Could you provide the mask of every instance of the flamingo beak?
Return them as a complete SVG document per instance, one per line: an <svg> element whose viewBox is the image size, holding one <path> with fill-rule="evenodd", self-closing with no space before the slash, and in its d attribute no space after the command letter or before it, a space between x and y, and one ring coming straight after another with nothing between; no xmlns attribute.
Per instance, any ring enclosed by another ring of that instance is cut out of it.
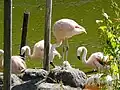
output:
<svg viewBox="0 0 120 90"><path fill-rule="evenodd" d="M20 73L24 73L25 71L25 69L24 69L20 71Z"/></svg>
<svg viewBox="0 0 120 90"><path fill-rule="evenodd" d="M86 30L84 29L86 28L82 28L83 32L86 34L87 34Z"/></svg>
<svg viewBox="0 0 120 90"><path fill-rule="evenodd" d="M84 30L85 34L87 34L86 29L85 32Z"/></svg>
<svg viewBox="0 0 120 90"><path fill-rule="evenodd" d="M95 59L102 65L104 65L104 62L97 58Z"/></svg>
<svg viewBox="0 0 120 90"><path fill-rule="evenodd" d="M81 31L82 30L86 35L87 33L84 27L80 27Z"/></svg>
<svg viewBox="0 0 120 90"><path fill-rule="evenodd" d="M77 57L80 61L80 56L78 56Z"/></svg>

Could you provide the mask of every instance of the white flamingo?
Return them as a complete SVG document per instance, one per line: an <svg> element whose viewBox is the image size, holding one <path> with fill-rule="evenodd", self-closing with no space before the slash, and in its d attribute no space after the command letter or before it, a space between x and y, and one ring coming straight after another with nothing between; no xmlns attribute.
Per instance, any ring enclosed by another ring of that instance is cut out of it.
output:
<svg viewBox="0 0 120 90"><path fill-rule="evenodd" d="M11 56L12 69L12 73L18 74L24 72L27 67L25 62L24 61L21 56ZM2 56L3 56L4 52L1 48L0 51L0 56L1 54L0 61L0 67L3 68L4 63L3 62L4 60Z"/></svg>
<svg viewBox="0 0 120 90"><path fill-rule="evenodd" d="M83 51L82 59L83 63L84 63L97 69L103 69L104 65L103 58L104 60L104 56L102 52L97 52L92 54L88 59L87 61L86 58L87 54L87 50L83 45L82 47L78 47L77 52L77 57L80 61L80 55Z"/></svg>
<svg viewBox="0 0 120 90"><path fill-rule="evenodd" d="M39 59L43 59L44 57L44 40L42 40L38 42L34 45L33 52L31 55L31 50L29 46L25 46L21 48L21 55L23 55L26 51L27 53L27 55L32 59L36 59L34 58ZM54 68L55 66L53 62L54 56L57 55L60 59L61 57L61 56L55 48L52 52L53 52L53 54L50 58L50 63ZM50 49L52 45L50 43Z"/></svg>
<svg viewBox="0 0 120 90"><path fill-rule="evenodd" d="M74 21L75 20L69 19L61 19L57 21L56 21L53 28L53 33L56 39L56 44L52 44L54 45L51 47L53 49L60 46L61 45L63 41L67 43L64 44L67 44L66 47L66 59L67 61L68 48L68 40L67 42L68 38L70 38L75 35L81 34L82 33L86 33L85 28L84 28ZM64 45L63 47L63 61L64 59ZM53 54L51 51L51 56Z"/></svg>

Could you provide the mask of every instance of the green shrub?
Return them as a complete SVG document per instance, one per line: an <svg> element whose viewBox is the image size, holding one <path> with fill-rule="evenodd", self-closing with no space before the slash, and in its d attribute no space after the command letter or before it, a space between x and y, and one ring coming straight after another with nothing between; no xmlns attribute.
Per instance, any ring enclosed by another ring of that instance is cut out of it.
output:
<svg viewBox="0 0 120 90"><path fill-rule="evenodd" d="M96 20L96 22L98 25L98 29L100 33L100 42L102 45L102 49L104 53L104 54L109 56L110 64L109 74L108 72L106 75L111 75L113 79L112 83L113 89L114 90L119 90L120 88L120 83L119 79L120 81L119 75L120 77L120 9L117 4L117 3L112 0L111 1L111 7L113 10L115 17L116 18L111 18L107 13L106 14L104 10L102 10L103 19L99 20ZM114 58L111 58L112 57Z"/></svg>

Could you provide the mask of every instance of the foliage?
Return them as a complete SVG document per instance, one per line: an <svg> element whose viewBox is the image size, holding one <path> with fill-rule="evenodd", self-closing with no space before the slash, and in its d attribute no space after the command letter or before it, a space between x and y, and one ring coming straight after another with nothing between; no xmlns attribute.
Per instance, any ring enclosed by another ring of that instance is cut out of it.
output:
<svg viewBox="0 0 120 90"><path fill-rule="evenodd" d="M112 82L113 89L111 90L116 90L120 89L120 84L119 86L120 82L119 81L120 77L119 79L120 73L120 68L119 70L120 66L120 23L119 25L120 21L120 9L117 4L117 3L112 0L111 1L111 7L113 10L115 16L116 17L112 19L109 15L108 17L108 15L103 9L102 11L103 19L101 20L96 20L96 22L99 26L99 28L98 28L100 31L100 41L102 45L102 49L104 53L104 54L109 56L110 64L110 68L108 72L110 72L105 74L108 75L112 76L113 79Z"/></svg>

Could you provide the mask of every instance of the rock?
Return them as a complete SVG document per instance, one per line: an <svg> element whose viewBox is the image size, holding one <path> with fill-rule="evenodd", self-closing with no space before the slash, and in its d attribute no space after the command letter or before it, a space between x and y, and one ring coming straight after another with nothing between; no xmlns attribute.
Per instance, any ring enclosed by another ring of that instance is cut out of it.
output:
<svg viewBox="0 0 120 90"><path fill-rule="evenodd" d="M71 87L69 86L65 86L61 84L49 83L41 83L38 88L37 90L82 90L80 87L76 88Z"/></svg>
<svg viewBox="0 0 120 90"><path fill-rule="evenodd" d="M69 86L65 86L61 84L53 83L46 83L45 80L40 81L39 79L32 79L34 80L29 80L29 81L19 85L14 86L12 89L13 90L82 90L80 87L76 88L71 87Z"/></svg>
<svg viewBox="0 0 120 90"><path fill-rule="evenodd" d="M3 83L3 74L4 73L0 72L0 85L4 84Z"/></svg>
<svg viewBox="0 0 120 90"><path fill-rule="evenodd" d="M11 85L13 86L21 84L23 81L18 77L14 74L12 74L11 77Z"/></svg>
<svg viewBox="0 0 120 90"><path fill-rule="evenodd" d="M70 66L69 63L65 63L65 66L57 67L51 70L50 73L42 69L26 69L26 70L23 74L19 75L12 74L11 77L12 86L11 90L62 90L60 89L65 90L82 90L82 87L83 89L85 82L86 84L86 77L85 73L79 70L80 69L75 69ZM1 74L0 72L0 90L2 90L3 84L3 73Z"/></svg>
<svg viewBox="0 0 120 90"><path fill-rule="evenodd" d="M11 74L11 86L13 87L22 83L22 80L14 74ZM0 90L2 90L3 84L3 73L0 73Z"/></svg>
<svg viewBox="0 0 120 90"><path fill-rule="evenodd" d="M87 77L85 73L84 72L79 70L80 69L71 68L61 67L57 67L53 69L50 71L50 72L46 81L49 83L63 83L64 85L68 85L72 87L77 87L84 88L84 86L86 82Z"/></svg>
<svg viewBox="0 0 120 90"><path fill-rule="evenodd" d="M29 80L21 84L17 85L12 88L12 90L38 90L39 83L40 85L44 80L43 81L39 78L35 79Z"/></svg>
<svg viewBox="0 0 120 90"><path fill-rule="evenodd" d="M48 75L48 72L43 69L26 69L23 75L19 76L23 81L26 81L39 78L42 80L43 79Z"/></svg>
<svg viewBox="0 0 120 90"><path fill-rule="evenodd" d="M87 79L86 84L88 86L94 86L92 87L96 86L100 86L98 85L102 84L100 80L100 78L101 78L103 74L102 74L96 73L98 74L93 74Z"/></svg>
<svg viewBox="0 0 120 90"><path fill-rule="evenodd" d="M22 80L14 74L11 74L11 85L14 86L22 83ZM0 85L4 84L3 83L3 74L1 72L0 77Z"/></svg>
<svg viewBox="0 0 120 90"><path fill-rule="evenodd" d="M65 86L61 84L53 83L52 83L40 82L42 83L38 82L37 78L36 80L34 80L24 83L20 85L17 85L12 88L12 90L82 90L80 87L76 88L71 87L69 86Z"/></svg>
<svg viewBox="0 0 120 90"><path fill-rule="evenodd" d="M40 84L44 82L45 82L46 78L45 80L46 76L47 78L48 72L42 69L26 69L24 73L25 74L18 76L25 82L19 85L14 86L12 89L13 90L38 90L39 83Z"/></svg>

